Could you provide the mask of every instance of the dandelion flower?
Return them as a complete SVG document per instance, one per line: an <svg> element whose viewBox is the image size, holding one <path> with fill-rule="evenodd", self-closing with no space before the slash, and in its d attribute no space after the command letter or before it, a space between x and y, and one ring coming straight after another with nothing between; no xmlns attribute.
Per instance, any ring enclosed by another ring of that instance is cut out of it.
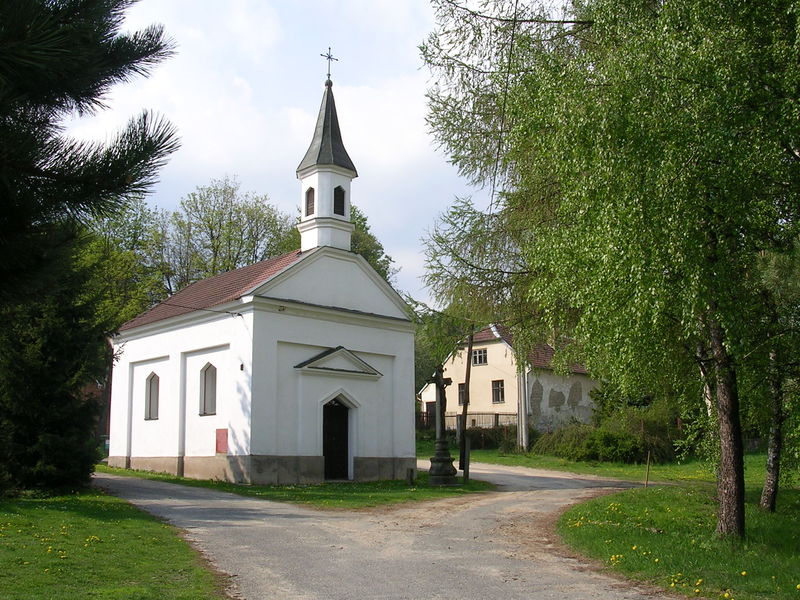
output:
<svg viewBox="0 0 800 600"><path fill-rule="evenodd" d="M747 571L745 570L746 571L741 571L741 576L745 576L747 575Z"/></svg>

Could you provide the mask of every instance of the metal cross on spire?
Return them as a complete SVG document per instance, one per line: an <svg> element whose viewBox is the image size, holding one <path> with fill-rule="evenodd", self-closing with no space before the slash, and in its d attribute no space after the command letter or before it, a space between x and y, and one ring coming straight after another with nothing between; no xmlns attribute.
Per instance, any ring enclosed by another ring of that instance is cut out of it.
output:
<svg viewBox="0 0 800 600"><path fill-rule="evenodd" d="M333 57L331 53L331 49L329 46L326 54L320 54L322 57L327 59L328 64L327 79L329 80L331 79L331 75L330 71L331 61L337 61L338 63L338 58Z"/></svg>

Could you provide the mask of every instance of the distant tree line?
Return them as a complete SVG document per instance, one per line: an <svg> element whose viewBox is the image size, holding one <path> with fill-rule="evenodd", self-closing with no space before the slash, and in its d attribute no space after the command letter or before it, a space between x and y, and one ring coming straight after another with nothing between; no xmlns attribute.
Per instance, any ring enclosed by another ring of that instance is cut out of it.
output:
<svg viewBox="0 0 800 600"><path fill-rule="evenodd" d="M105 272L107 311L119 325L196 281L258 262L300 248L300 236L296 228L297 218L281 211L269 201L269 196L242 191L235 177L227 176L200 186L184 197L174 211L151 208L141 196L109 216L94 220L89 225L89 252L95 252ZM350 216L355 225L352 242L353 251L362 255L388 282L393 276L392 259L385 254L383 247L371 232L366 217L353 205Z"/></svg>

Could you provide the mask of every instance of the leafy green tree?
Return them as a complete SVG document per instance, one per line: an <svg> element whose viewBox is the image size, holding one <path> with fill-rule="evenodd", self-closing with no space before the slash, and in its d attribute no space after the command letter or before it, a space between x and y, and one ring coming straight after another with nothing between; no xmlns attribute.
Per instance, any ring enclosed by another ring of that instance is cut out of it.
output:
<svg viewBox="0 0 800 600"><path fill-rule="evenodd" d="M410 308L410 315L416 326L415 341L415 389L419 390L429 381L437 366L442 365L450 353L454 351L459 343L477 328L470 322L463 319L451 309L441 311L433 309L422 303L406 296L406 301Z"/></svg>
<svg viewBox="0 0 800 600"><path fill-rule="evenodd" d="M126 206L109 216L93 220L89 225L83 252L85 262L97 264L98 275L94 280L100 288L98 309L101 316L115 328L144 311L165 297L162 276L163 271L157 246L159 232L158 212L148 207L142 197L134 199Z"/></svg>
<svg viewBox="0 0 800 600"><path fill-rule="evenodd" d="M172 126L145 111L106 144L75 141L63 136L63 120L74 113L90 114L103 107L103 97L112 85L144 74L172 51L159 26L124 34L119 32L129 0L80 1L70 0L10 0L0 4L0 207L0 343L0 485L14 489L68 487L87 482L95 461L94 440L95 404L81 392L86 385L102 377L107 361L105 337L113 328L98 291L96 265L98 254L84 249L82 222L109 214L152 185L157 169L178 146Z"/></svg>
<svg viewBox="0 0 800 600"><path fill-rule="evenodd" d="M240 185L236 179L226 176L220 180L212 180L209 185L199 187L182 199L179 211L173 213L171 223L177 246L190 251L189 266L192 280L201 279L223 272L232 270L293 250L297 237L292 219L269 203L268 197L240 191Z"/></svg>
<svg viewBox="0 0 800 600"><path fill-rule="evenodd" d="M798 233L800 166L800 120L793 100L800 80L795 12L779 0L747 4L690 0L661 3L580 0L557 16L547 6L501 1L481 3L480 13L452 0L435 1L438 25L422 52L437 76L437 87L430 91L430 124L462 173L496 188L494 210L519 233L513 241L529 275L528 286L516 292L556 339L565 331L574 342L564 347L564 357L578 352L595 374L619 384L623 393L636 393L653 380L673 378L697 399L704 385L713 397L719 443L718 534L744 535L743 453L738 379L752 352L753 328L762 322L763 310L757 264L759 252L787 253ZM459 270L457 260L445 266Z"/></svg>
<svg viewBox="0 0 800 600"><path fill-rule="evenodd" d="M398 270L393 264L393 259L385 253L384 247L372 232L365 214L355 205L351 205L351 220L355 226L351 239L351 250L364 257L380 276L389 283L393 282Z"/></svg>

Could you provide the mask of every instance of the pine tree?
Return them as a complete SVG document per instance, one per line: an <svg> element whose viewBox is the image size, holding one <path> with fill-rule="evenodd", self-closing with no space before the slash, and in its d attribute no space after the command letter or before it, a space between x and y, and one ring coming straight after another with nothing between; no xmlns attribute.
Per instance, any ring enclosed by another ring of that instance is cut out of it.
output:
<svg viewBox="0 0 800 600"><path fill-rule="evenodd" d="M34 295L48 285L47 278L58 275L50 268L52 253L61 251L74 229L60 227L64 221L81 220L106 213L125 202L125 198L144 192L154 181L157 169L178 146L172 126L145 111L106 144L75 141L64 136L64 119L74 114L90 114L103 107L103 97L112 85L149 72L150 68L171 53L171 45L158 25L130 34L119 34L124 11L133 3L129 0L6 0L0 4L0 205L0 278L3 282L0 299Z"/></svg>
<svg viewBox="0 0 800 600"><path fill-rule="evenodd" d="M4 0L0 5L0 271L0 427L0 488L65 488L87 482L95 460L94 433L96 407L83 393L86 385L102 377L107 361L105 338L112 328L102 315L95 268L82 248L83 221L110 213L152 185L158 168L178 145L170 124L144 111L112 140L104 144L75 141L64 136L64 120L73 114L90 114L103 106L104 95L112 85L146 73L171 52L171 44L158 26L127 34L119 34L124 11L133 3L129 0Z"/></svg>

